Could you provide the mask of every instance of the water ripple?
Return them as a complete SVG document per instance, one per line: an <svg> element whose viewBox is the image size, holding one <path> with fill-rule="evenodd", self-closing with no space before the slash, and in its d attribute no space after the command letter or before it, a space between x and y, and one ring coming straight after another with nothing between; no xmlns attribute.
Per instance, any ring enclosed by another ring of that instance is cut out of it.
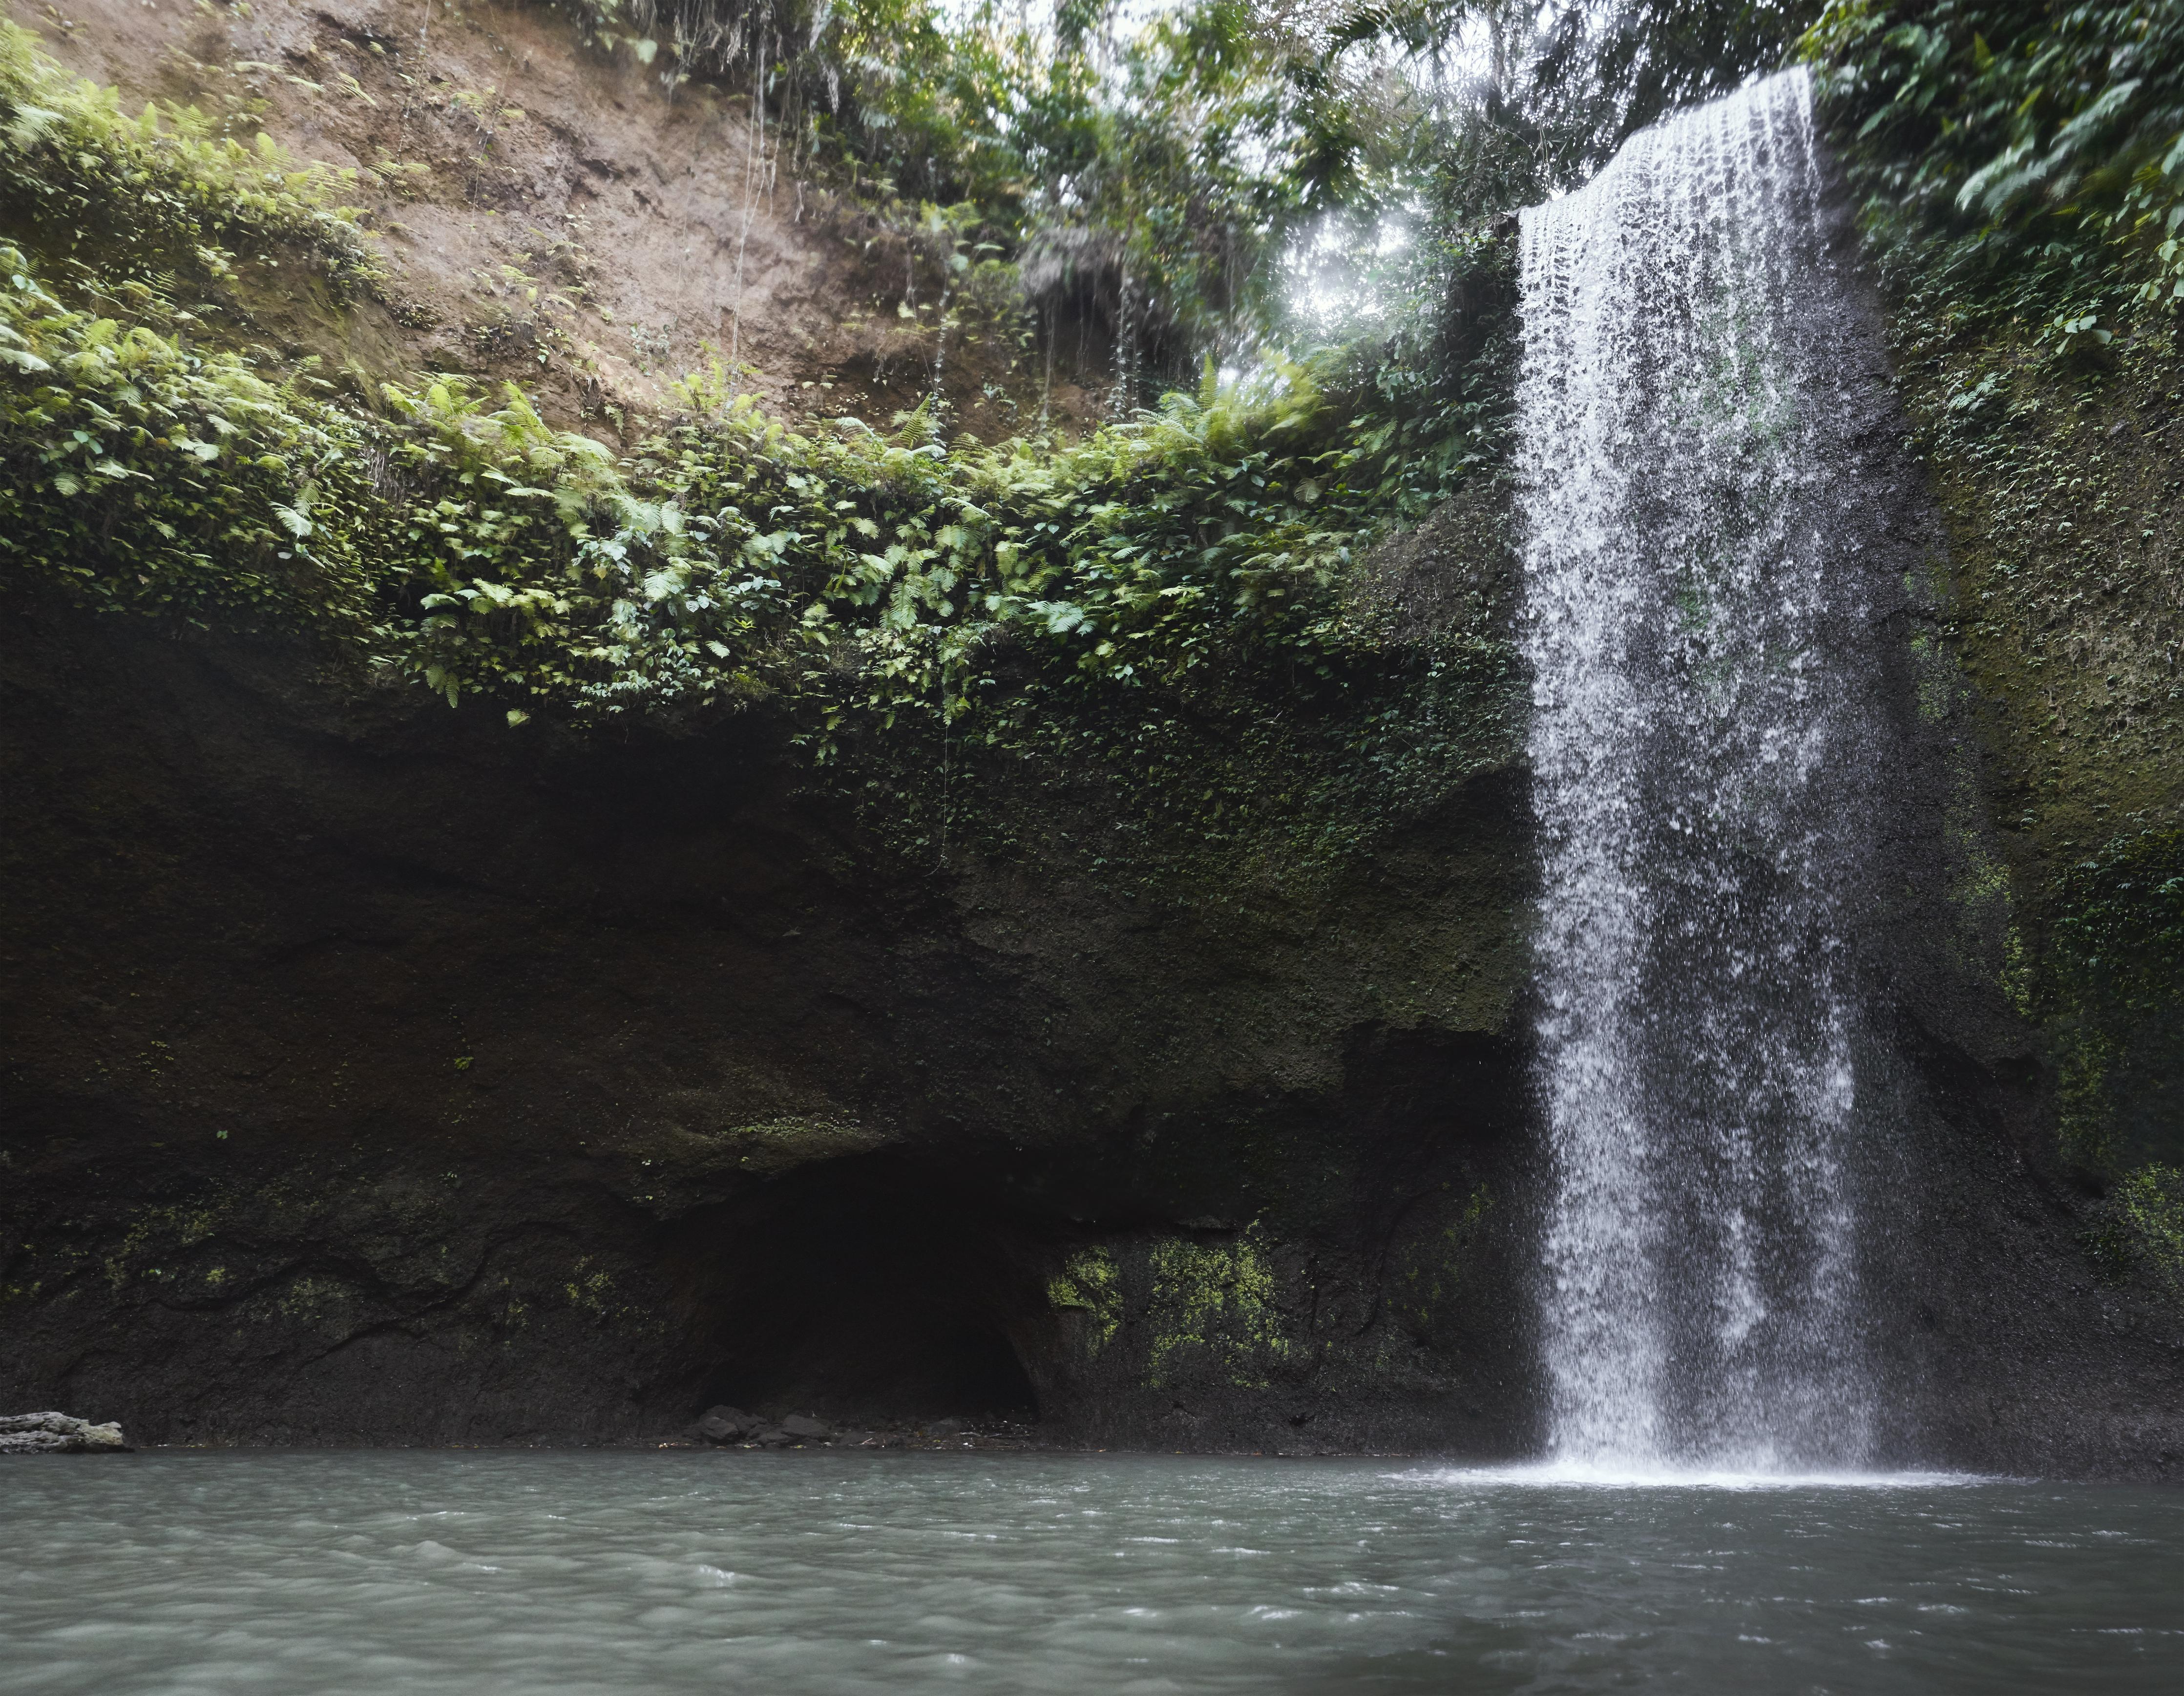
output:
<svg viewBox="0 0 2184 1696"><path fill-rule="evenodd" d="M1246 1693L1605 1691L1663 1679L1701 1693L1852 1688L1861 1693L2167 1692L2184 1663L2184 1546L2172 1498L2152 1492L1943 1478L1827 1483L1645 1480L1347 1463L1055 1456L377 1453L187 1453L16 1462L0 1469L0 1511L8 1529L0 1612L8 1696L276 1692L281 1696L567 1696L751 1690L773 1696L922 1696L922 1692Z"/></svg>

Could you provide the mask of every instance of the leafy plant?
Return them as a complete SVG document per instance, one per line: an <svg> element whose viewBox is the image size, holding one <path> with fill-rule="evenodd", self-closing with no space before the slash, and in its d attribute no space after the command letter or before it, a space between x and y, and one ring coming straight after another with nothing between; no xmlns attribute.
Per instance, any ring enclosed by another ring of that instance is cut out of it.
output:
<svg viewBox="0 0 2184 1696"><path fill-rule="evenodd" d="M0 555L96 607L203 616L217 608L258 613L279 609L316 622L354 624L366 609L367 583L350 527L361 506L356 432L287 385L267 383L238 354L199 352L159 330L67 308L44 289L20 248L0 249Z"/></svg>
<svg viewBox="0 0 2184 1696"><path fill-rule="evenodd" d="M2153 0L2060 6L2022 0L1933 0L1900 5L1836 0L1808 36L1804 50L1824 69L1823 90L1850 139L1850 160L1875 233L1892 245L1931 243L1955 288L1984 290L2007 310L2034 310L2061 325L2064 344L2086 335L2096 320L2130 302L2174 304L2184 288L2184 13Z"/></svg>
<svg viewBox="0 0 2184 1696"><path fill-rule="evenodd" d="M1346 430L1346 408L1295 365L1239 389L1206 388L1055 453L1022 444L949 451L921 408L885 436L850 420L807 438L766 418L747 396L710 418L688 417L620 460L593 439L551 428L513 387L495 404L458 377L384 388L384 415L352 414L299 382L268 384L238 356L198 352L158 330L66 308L40 286L28 258L8 248L0 311L8 554L92 605L203 616L216 607L346 631L378 665L447 695L491 694L518 717L544 708L591 718L643 707L702 708L783 692L815 708L822 728L850 710L967 711L976 702L981 653L1002 634L1065 666L1123 681L1177 678L1242 642L1274 646L1308 663L1334 635L1336 580L1376 525L1389 468Z"/></svg>
<svg viewBox="0 0 2184 1696"><path fill-rule="evenodd" d="M354 208L338 202L355 172L295 163L262 131L248 145L194 107L150 103L133 119L122 110L118 91L72 77L36 47L36 37L11 23L0 22L0 206L16 221L53 232L93 232L140 268L156 255L192 264L215 278L230 275L239 245L292 244L317 257L343 287L368 286L381 270Z"/></svg>

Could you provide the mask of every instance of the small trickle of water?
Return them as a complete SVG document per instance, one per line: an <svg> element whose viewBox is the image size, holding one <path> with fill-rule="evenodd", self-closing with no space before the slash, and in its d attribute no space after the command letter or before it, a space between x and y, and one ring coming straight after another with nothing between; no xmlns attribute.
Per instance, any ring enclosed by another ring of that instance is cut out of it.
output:
<svg viewBox="0 0 2184 1696"><path fill-rule="evenodd" d="M1835 399L1842 364L1807 75L1793 70L1637 136L1587 188L1524 215L1522 239L1524 350L1518 400L1535 797L1543 845L1541 1069L1557 1186L1546 1233L1544 1320L1554 1451L1577 1463L1805 1468L1858 1465L1866 1452L1871 1399L1858 1343L1854 1195L1847 1167L1855 1097L1843 907L1868 853L1858 787L1877 707L1859 572L1847 566L1847 410Z"/></svg>

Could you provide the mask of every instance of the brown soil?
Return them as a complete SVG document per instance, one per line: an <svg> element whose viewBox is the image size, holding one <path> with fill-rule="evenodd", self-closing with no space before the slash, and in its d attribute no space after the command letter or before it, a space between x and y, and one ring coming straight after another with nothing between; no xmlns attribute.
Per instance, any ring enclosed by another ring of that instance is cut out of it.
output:
<svg viewBox="0 0 2184 1696"><path fill-rule="evenodd" d="M1063 376L1043 398L1043 361L1025 357L1028 326L1016 298L950 299L941 332L944 252L917 238L910 215L867 207L828 187L816 161L787 150L742 94L696 84L666 89L655 69L581 46L571 20L543 8L385 0L215 6L204 0L72 0L64 7L8 0L8 12L72 70L120 89L126 104L153 99L197 106L245 137L261 128L298 158L358 170L357 200L388 265L382 301L336 312L287 275L245 265L249 338L370 382L426 370L521 382L549 417L564 425L679 409L671 382L717 360L735 367L729 383L794 421L850 413L881 425L933 389L937 360L953 427L990 441L1036 426L1044 398L1056 424L1074 429L1098 411L1098 397Z"/></svg>

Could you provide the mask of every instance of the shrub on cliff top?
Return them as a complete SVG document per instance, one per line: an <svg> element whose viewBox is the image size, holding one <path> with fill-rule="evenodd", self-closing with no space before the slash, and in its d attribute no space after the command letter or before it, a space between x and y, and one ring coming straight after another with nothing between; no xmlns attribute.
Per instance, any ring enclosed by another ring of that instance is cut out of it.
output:
<svg viewBox="0 0 2184 1696"><path fill-rule="evenodd" d="M122 110L118 91L73 77L36 48L35 37L10 22L0 21L0 208L75 247L87 233L104 237L137 263L192 261L216 278L229 274L237 243L291 243L317 254L339 285L366 285L381 270L352 209L338 199L354 174L312 164L298 166L263 132L248 147L194 107L149 103L134 118Z"/></svg>
<svg viewBox="0 0 2184 1696"><path fill-rule="evenodd" d="M101 609L206 615L216 610L287 614L354 625L367 607L368 585L351 533L330 519L345 494L351 516L361 500L356 433L338 416L258 376L240 355L192 350L178 337L65 307L40 286L31 261L17 248L0 246L0 554L15 568ZM144 285L116 284L114 293L154 309L157 297Z"/></svg>
<svg viewBox="0 0 2184 1696"><path fill-rule="evenodd" d="M1915 0L1903 5L1836 0L1806 40L1805 51L1822 66L1822 89L1847 133L1849 161L1873 230L1888 245L1939 248L1955 287L1991 291L2011 310L2034 305L2058 314L2060 333L2086 335L2100 326L2067 325L2131 302L2173 304L2184 296L2184 7L2154 0L2061 6L2035 0Z"/></svg>
<svg viewBox="0 0 2184 1696"><path fill-rule="evenodd" d="M1044 661L1123 681L1178 678L1213 657L1251 650L1313 662L1335 637L1335 582L1412 468L1406 455L1291 366L1239 392L1206 388L1061 450L942 447L921 409L888 436L848 419L805 437L742 401L677 423L620 460L594 440L550 428L512 386L497 407L460 377L386 388L383 416L349 411L299 381L269 384L237 356L196 350L183 334L67 308L41 287L27 256L0 251L0 555L94 607L203 615L222 607L342 631L384 667L448 695L488 693L519 718L542 707L591 719L640 706L689 708L785 693L832 725L846 711L963 712L985 685L978 658L1003 632Z"/></svg>
<svg viewBox="0 0 2184 1696"><path fill-rule="evenodd" d="M1213 660L1327 668L1341 634L1335 586L1363 538L1422 507L1492 452L1498 414L1476 396L1450 400L1370 371L1272 360L1249 381L1173 394L1077 444L947 444L923 406L884 432L848 419L800 435L725 395L717 372L681 385L688 411L625 455L549 426L512 385L497 400L457 376L384 387L376 410L349 404L306 368L271 382L245 356L206 351L144 261L184 243L216 275L242 235L307 243L352 277L370 271L369 243L331 194L339 178L212 138L187 111L123 118L114 97L64 75L17 31L5 36L0 93L31 232L43 238L127 188L135 200L100 212L106 242L70 262L65 292L28 244L0 252L0 558L91 606L206 618L219 610L338 633L386 673L416 678L451 700L488 694L516 721L543 710L591 720L639 708L692 710L774 695L794 703L822 749L848 712L963 714L996 683L989 660L1002 646L1067 675L1174 683Z"/></svg>

